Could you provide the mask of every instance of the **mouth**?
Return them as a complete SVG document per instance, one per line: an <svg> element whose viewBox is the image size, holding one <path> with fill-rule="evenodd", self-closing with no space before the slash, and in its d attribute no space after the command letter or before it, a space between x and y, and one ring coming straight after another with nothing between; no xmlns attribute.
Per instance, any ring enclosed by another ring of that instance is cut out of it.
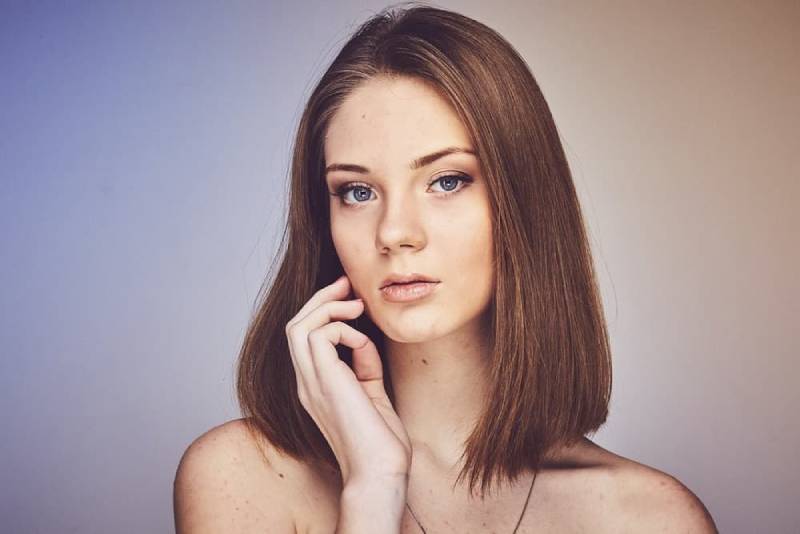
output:
<svg viewBox="0 0 800 534"><path fill-rule="evenodd" d="M409 302L418 300L431 295L441 282L435 281L428 281L416 280L418 281L392 283L385 286L380 289L382 295L384 299L390 302Z"/></svg>
<svg viewBox="0 0 800 534"><path fill-rule="evenodd" d="M379 289L382 290L391 286L400 286L424 283L438 283L440 281L419 273L412 273L405 275L397 274L393 273L382 282Z"/></svg>

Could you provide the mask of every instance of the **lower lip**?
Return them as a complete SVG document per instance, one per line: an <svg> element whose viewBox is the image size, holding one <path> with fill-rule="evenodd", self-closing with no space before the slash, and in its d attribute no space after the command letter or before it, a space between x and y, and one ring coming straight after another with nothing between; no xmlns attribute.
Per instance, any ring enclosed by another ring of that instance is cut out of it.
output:
<svg viewBox="0 0 800 534"><path fill-rule="evenodd" d="M409 302L424 298L434 291L439 282L417 282L408 284L395 284L382 288L381 292L386 300L393 302Z"/></svg>

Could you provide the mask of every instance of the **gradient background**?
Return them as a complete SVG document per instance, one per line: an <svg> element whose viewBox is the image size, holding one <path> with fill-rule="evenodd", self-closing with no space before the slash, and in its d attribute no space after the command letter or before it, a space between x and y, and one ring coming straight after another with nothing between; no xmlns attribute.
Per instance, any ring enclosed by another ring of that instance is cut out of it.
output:
<svg viewBox="0 0 800 534"><path fill-rule="evenodd" d="M179 457L194 438L214 426L239 416L233 389L234 365L259 286L277 246L293 131L310 88L357 24L386 4L378 2L126 2L4 2L0 6L0 101L1 371L0 512L2 532L140 533L173 531L172 484ZM675 475L705 502L722 533L800 533L800 494L797 342L800 201L800 5L797 1L663 2L443 2L438 5L468 14L501 32L527 59L550 105L562 135L590 228L614 350L614 390L609 422L593 439L610 450Z"/></svg>

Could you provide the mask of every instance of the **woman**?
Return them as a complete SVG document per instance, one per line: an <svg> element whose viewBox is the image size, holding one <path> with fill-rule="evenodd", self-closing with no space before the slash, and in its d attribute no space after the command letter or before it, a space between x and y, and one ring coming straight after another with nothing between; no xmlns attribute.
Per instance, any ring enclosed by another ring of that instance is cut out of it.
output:
<svg viewBox="0 0 800 534"><path fill-rule="evenodd" d="M288 236L282 262L248 331L239 360L238 392L244 418L216 427L193 442L181 460L175 483L176 528L180 533L225 532L391 533L404 532L716 532L714 524L700 500L674 477L603 449L585 437L606 422L611 385L609 340L583 222L571 175L549 108L525 62L501 36L481 23L450 11L417 4L406 9L386 9L363 24L348 41L313 91L301 120L295 143Z"/></svg>

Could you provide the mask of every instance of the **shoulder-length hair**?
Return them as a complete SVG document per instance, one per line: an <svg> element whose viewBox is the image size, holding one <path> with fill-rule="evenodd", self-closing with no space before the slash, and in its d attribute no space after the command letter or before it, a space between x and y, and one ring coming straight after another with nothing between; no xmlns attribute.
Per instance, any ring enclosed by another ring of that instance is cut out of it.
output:
<svg viewBox="0 0 800 534"><path fill-rule="evenodd" d="M487 26L461 14L413 2L411 6L388 6L358 27L313 89L299 123L293 151L288 218L280 244L281 257L276 274L274 262L259 295L260 304L248 327L238 360L237 391L242 413L251 431L259 433L280 451L305 462L321 462L338 471L337 460L321 432L300 403L285 332L286 325L314 292L344 274L333 245L329 223L329 196L324 177L324 134L332 116L355 87L376 76L409 76L432 85L452 104L471 138L491 200L496 293L491 303L491 358L485 409L464 446L465 462L456 483L469 474L470 495L480 479L482 495L496 478L516 479L524 469L538 470L555 446L570 446L606 422L611 390L610 345L587 236L572 177L549 107L525 61L505 39ZM351 324L372 338L382 356L387 393L394 404L394 395L384 350L384 335L365 314ZM341 358L352 366L351 349L337 346Z"/></svg>

